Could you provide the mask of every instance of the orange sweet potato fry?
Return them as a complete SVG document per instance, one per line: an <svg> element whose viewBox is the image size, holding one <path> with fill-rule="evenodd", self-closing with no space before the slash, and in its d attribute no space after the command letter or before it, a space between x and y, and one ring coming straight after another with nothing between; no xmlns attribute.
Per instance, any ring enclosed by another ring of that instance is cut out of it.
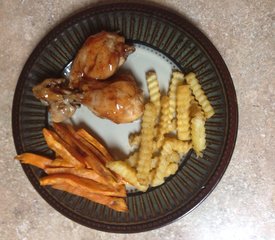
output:
<svg viewBox="0 0 275 240"><path fill-rule="evenodd" d="M47 166L45 167L50 168L48 167L57 168L74 168L74 165L70 162L66 160L59 156L60 157L58 157L53 160L52 161L51 163L47 164Z"/></svg>
<svg viewBox="0 0 275 240"><path fill-rule="evenodd" d="M101 152L101 153L105 158L105 162L114 160L108 151L99 141L89 134L86 130L82 129L80 129L77 131L77 135L81 136L84 139L89 143L92 145Z"/></svg>
<svg viewBox="0 0 275 240"><path fill-rule="evenodd" d="M55 174L44 177L40 179L40 184L44 186L45 185L50 185L61 184L66 183L71 185L72 186L77 187L85 191L91 192L108 196L125 197L126 195L125 190L119 189L118 189L98 183L92 180L79 177L71 174L59 173L60 174Z"/></svg>
<svg viewBox="0 0 275 240"><path fill-rule="evenodd" d="M76 176L93 180L99 183L101 183L105 185L109 185L108 181L102 176L97 173L93 170L89 169L79 169L73 168L59 167L55 168L49 167L51 168L45 168L44 171L49 175L53 174L62 173L72 174Z"/></svg>
<svg viewBox="0 0 275 240"><path fill-rule="evenodd" d="M59 155L61 156L67 161L71 163L77 168L81 168L85 167L85 162L84 162L82 157L75 149L71 147L53 132L45 128L43 130L43 134L48 146Z"/></svg>
<svg viewBox="0 0 275 240"><path fill-rule="evenodd" d="M87 166L94 170L99 174L107 177L111 179L116 180L115 176L114 176L110 170L105 167L102 163L92 156L87 156L85 159Z"/></svg>
<svg viewBox="0 0 275 240"><path fill-rule="evenodd" d="M112 209L117 210L115 211L127 212L128 210L128 208L124 199L122 198L112 197L85 191L82 189L71 185L66 183L62 183L64 184L58 184L52 185L53 188L71 193L72 194L80 196L88 199L97 203L105 205Z"/></svg>
<svg viewBox="0 0 275 240"><path fill-rule="evenodd" d="M53 123L53 127L57 134L67 143L72 147L74 148L78 148L77 147L74 141L73 137L69 131L68 130L66 126L67 125L65 125L61 123Z"/></svg>
<svg viewBox="0 0 275 240"><path fill-rule="evenodd" d="M18 160L19 160L23 163L32 165L42 169L45 169L47 165L51 164L52 162L52 160L46 157L41 156L36 154L30 153L24 153L19 155L18 155L14 158Z"/></svg>

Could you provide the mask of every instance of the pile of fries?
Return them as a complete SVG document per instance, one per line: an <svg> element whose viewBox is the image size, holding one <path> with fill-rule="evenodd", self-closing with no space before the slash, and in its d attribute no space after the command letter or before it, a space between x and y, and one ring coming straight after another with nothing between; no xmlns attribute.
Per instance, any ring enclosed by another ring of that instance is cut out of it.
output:
<svg viewBox="0 0 275 240"><path fill-rule="evenodd" d="M171 175L176 173L181 159L192 147L198 156L202 157L203 151L206 147L205 121L214 115L214 110L201 87L195 73L190 73L185 76L182 72L174 71L171 78L168 94L161 96L156 72L151 71L147 73L146 78L150 97L150 101L145 105L145 109L142 120L141 131L130 135L129 140L130 145L134 146L135 150L127 159L120 161L110 161L105 165L111 170L123 177L123 179L134 186L141 191L146 191L149 186L157 186L163 184L165 179Z"/></svg>
<svg viewBox="0 0 275 240"><path fill-rule="evenodd" d="M125 200L126 194L125 185L121 177L106 168L106 163L113 161L112 157L103 145L83 129L75 131L71 125L57 124L53 124L54 131L43 128L43 134L49 148L55 152L56 158L53 160L46 157L31 153L24 153L15 157L23 163L33 165L44 170L48 175L40 179L41 186L49 185L55 189L65 191L88 199L97 203L105 205L114 210L124 212L129 211Z"/></svg>

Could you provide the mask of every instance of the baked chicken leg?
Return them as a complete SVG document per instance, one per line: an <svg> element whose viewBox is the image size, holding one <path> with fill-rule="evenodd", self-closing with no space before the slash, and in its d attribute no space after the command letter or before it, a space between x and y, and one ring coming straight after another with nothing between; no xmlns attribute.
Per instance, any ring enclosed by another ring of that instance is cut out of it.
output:
<svg viewBox="0 0 275 240"><path fill-rule="evenodd" d="M86 106L94 113L98 116L102 118L106 118L116 123L126 123L131 122L139 118L142 114L144 109L143 100L143 96L142 92L138 87L136 82L132 76L128 74L120 74L114 76L110 79L105 81L89 81L82 86L83 94L83 98L81 101L82 104Z"/></svg>
<svg viewBox="0 0 275 240"><path fill-rule="evenodd" d="M76 57L73 62L70 77L70 85L74 88L78 87L80 82L83 78L87 79L91 79L104 80L112 76L117 70L125 61L128 55L136 49L134 47L126 45L124 37L119 35L115 33L111 33L103 31L99 33L91 36L86 40L84 44L78 52Z"/></svg>

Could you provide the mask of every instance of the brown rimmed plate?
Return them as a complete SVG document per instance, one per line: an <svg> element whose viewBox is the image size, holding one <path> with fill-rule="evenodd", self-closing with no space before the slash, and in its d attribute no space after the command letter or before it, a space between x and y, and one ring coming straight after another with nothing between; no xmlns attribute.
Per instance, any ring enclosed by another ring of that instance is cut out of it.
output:
<svg viewBox="0 0 275 240"><path fill-rule="evenodd" d="M48 126L48 113L46 109L33 95L31 90L33 86L48 77L59 77L65 67L74 57L78 49L89 35L102 31L118 31L126 37L127 41L137 45L144 51L163 59L174 67L186 72L193 71L197 73L200 82L215 110L216 114L206 123L207 145L203 158L197 158L192 151L184 158L178 172L159 187L149 189L146 193L134 192L129 192L127 199L130 213L118 213L103 206L73 195L46 187L41 187L38 180L44 173L39 169L26 165L22 165L24 171L35 188L44 199L58 211L67 217L81 224L99 230L111 232L129 233L145 231L157 228L167 224L185 215L203 201L219 182L229 163L234 147L237 133L238 117L236 94L230 74L222 58L211 42L194 26L183 17L160 7L134 3L116 3L91 7L70 17L53 29L36 47L26 63L19 78L14 98L12 115L13 133L17 153L32 152L51 156L51 152L46 145L41 132L42 128Z"/></svg>

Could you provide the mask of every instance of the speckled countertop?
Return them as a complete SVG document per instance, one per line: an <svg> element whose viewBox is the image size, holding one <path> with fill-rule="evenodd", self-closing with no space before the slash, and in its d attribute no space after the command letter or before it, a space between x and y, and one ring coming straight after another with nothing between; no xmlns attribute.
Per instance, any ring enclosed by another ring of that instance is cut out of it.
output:
<svg viewBox="0 0 275 240"><path fill-rule="evenodd" d="M275 239L275 104L275 0L242 0L202 1L184 0L156 1L175 9L187 17L207 35L222 55L231 73L236 89L239 106L239 132L235 150L230 164L223 178L211 195L195 210L180 220L160 229L144 233L129 235L124 235L105 233L90 229L77 224L66 218L57 212L44 201L33 188L23 172L19 163L12 160L15 153L12 136L11 125L11 110L14 91L21 69L32 50L44 35L65 17L77 10L91 4L92 0L0 0L0 84L1 88L0 101L0 150L0 240L42 240L47 239L51 240L68 239L72 240L117 239L145 240L164 239L186 239L190 240L223 239L233 240L242 239Z"/></svg>

